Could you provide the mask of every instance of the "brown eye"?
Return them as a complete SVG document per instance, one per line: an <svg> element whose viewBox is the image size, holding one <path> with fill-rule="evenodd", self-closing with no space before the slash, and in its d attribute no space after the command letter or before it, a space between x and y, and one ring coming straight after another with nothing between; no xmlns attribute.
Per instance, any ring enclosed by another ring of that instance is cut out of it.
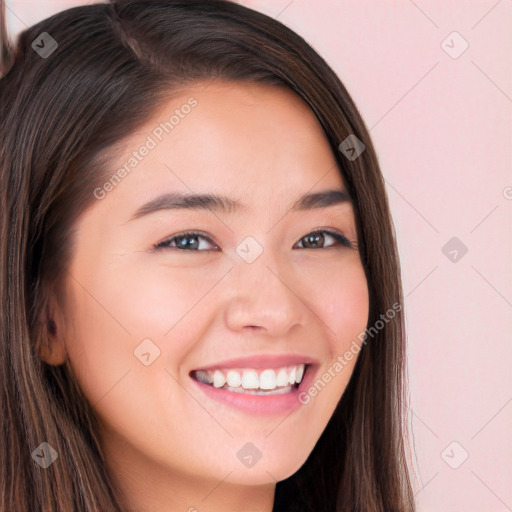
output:
<svg viewBox="0 0 512 512"><path fill-rule="evenodd" d="M344 246L351 248L354 247L349 240L343 235L339 233L331 231L326 230L322 230L313 232L301 238L300 242L303 242L303 248L308 249L320 249L329 247L333 245L333 244L326 247L323 246L326 238L324 234L332 238Z"/></svg>

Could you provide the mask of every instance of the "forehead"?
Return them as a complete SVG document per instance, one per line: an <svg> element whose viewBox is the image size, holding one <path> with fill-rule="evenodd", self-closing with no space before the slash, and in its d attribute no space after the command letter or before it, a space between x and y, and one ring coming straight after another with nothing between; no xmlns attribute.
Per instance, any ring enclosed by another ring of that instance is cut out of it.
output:
<svg viewBox="0 0 512 512"><path fill-rule="evenodd" d="M123 142L124 150L112 165L112 174L122 168L128 169L112 197L123 195L131 198L130 202L139 204L143 199L148 200L157 193L177 191L189 193L217 192L232 197L249 206L253 203L263 206L268 202L286 204L293 198L315 189L342 188L343 182L330 146L317 119L304 101L287 88L244 82L225 82L217 80L208 84L200 84L184 89L162 104L147 122Z"/></svg>

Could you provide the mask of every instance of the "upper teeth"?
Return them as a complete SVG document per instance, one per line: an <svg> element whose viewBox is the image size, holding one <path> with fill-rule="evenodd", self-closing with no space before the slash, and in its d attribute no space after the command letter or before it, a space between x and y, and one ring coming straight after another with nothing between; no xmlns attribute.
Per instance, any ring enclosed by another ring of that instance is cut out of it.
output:
<svg viewBox="0 0 512 512"><path fill-rule="evenodd" d="M305 364L299 364L299 365L283 367L278 369L269 369L259 370L248 368L249 369L199 370L195 372L197 379L205 383L211 384L218 388L222 387L226 385L232 388L242 387L244 389L255 389L272 390L278 387L284 387L301 382L305 368Z"/></svg>

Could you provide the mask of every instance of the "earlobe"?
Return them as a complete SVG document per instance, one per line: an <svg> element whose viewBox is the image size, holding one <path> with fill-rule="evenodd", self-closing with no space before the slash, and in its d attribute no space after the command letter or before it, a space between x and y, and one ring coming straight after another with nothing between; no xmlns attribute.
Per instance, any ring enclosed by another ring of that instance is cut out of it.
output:
<svg viewBox="0 0 512 512"><path fill-rule="evenodd" d="M53 335L57 334L57 330L55 322L52 319L48 318L47 323L48 332L52 335Z"/></svg>
<svg viewBox="0 0 512 512"><path fill-rule="evenodd" d="M64 341L58 330L57 326L52 319L48 319L46 326L40 326L47 332L43 333L44 341L38 345L38 354L41 360L51 365L57 366L62 364L66 361L67 353Z"/></svg>
<svg viewBox="0 0 512 512"><path fill-rule="evenodd" d="M37 346L37 350L39 358L48 364L56 366L64 364L67 358L67 350L66 350L63 325L58 316L55 308L48 308L46 319L40 323L40 341Z"/></svg>

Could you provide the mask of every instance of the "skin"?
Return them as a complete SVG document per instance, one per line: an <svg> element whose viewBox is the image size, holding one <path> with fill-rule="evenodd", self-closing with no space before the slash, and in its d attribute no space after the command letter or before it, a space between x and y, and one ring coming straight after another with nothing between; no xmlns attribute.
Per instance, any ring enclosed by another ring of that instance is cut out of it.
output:
<svg viewBox="0 0 512 512"><path fill-rule="evenodd" d="M357 248L348 248L326 235L316 248L297 247L301 239L321 227L341 231L353 244L357 243L354 212L351 202L300 212L287 212L295 199L306 193L345 187L332 152L315 116L298 96L285 89L247 83L217 82L189 87L164 104L152 119L126 140L123 152L113 163L112 172L121 167L154 129L192 96L199 103L118 185L81 216L76 225L76 247L65 282L65 304L52 300L51 316L58 327L48 351L41 355L48 363L69 365L103 425L100 436L108 467L134 511L151 512L212 512L230 510L271 512L276 484L301 468L326 426L348 382L356 362L356 356L311 401L290 414L252 415L206 397L189 377L189 371L229 358L258 354L309 354L320 362L320 377L366 328L368 317L368 286ZM162 192L216 192L242 201L248 207L241 212L161 211L129 222L136 209ZM198 253L173 247L151 252L153 245L188 230L203 231L218 249L214 252L204 239ZM237 245L249 234L264 248L258 259L249 265L236 252ZM146 367L134 355L134 349L147 337L159 348L161 355ZM262 459L252 467L245 467L235 455L249 440L262 452Z"/></svg>

